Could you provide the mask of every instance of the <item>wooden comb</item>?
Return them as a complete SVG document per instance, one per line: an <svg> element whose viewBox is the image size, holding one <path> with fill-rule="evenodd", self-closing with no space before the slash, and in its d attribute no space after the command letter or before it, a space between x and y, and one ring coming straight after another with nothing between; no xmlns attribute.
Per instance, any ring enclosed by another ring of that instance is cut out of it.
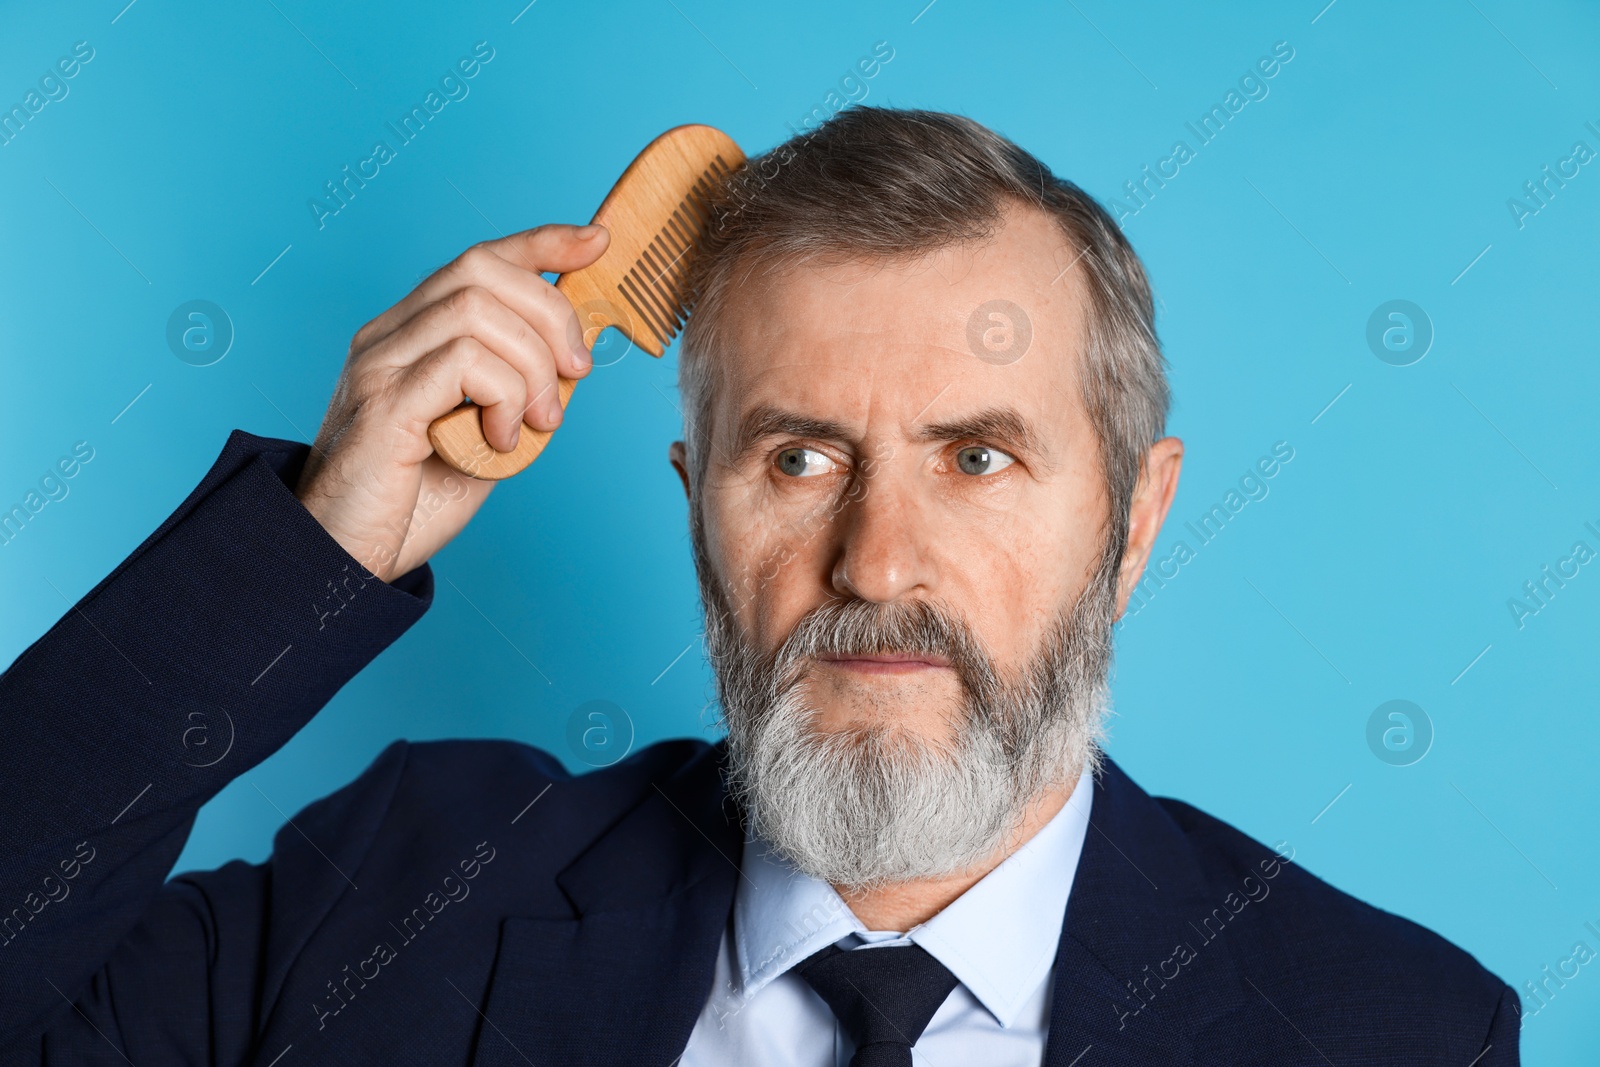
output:
<svg viewBox="0 0 1600 1067"><path fill-rule="evenodd" d="M613 325L648 354L659 358L686 320L690 305L684 286L689 265L710 222L707 200L715 184L742 164L746 156L727 134L706 125L683 125L658 136L631 162L591 220L610 230L609 248L593 265L562 275L554 286L573 304L583 330L583 343L591 350L602 329ZM485 480L502 480L525 469L545 449L552 433L524 425L514 451L496 452L483 433L480 407L467 403L430 424L429 437L437 454L459 472ZM565 410L577 381L558 377L558 398Z"/></svg>

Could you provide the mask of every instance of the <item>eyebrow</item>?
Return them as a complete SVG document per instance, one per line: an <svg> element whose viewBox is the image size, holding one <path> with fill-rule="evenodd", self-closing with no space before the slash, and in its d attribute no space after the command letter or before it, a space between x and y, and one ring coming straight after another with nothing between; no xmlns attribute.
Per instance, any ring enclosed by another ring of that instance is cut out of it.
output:
<svg viewBox="0 0 1600 1067"><path fill-rule="evenodd" d="M848 438L847 428L840 422L812 417L769 404L761 404L751 410L741 420L731 452L734 463L742 461L757 442L770 436L787 435L842 441Z"/></svg>
<svg viewBox="0 0 1600 1067"><path fill-rule="evenodd" d="M992 407L969 415L921 427L915 434L919 440L952 442L969 439L993 440L1041 464L1048 470L1054 470L1054 453L1031 422L1012 407Z"/></svg>
<svg viewBox="0 0 1600 1067"><path fill-rule="evenodd" d="M917 440L950 442L972 439L992 440L1039 463L1049 470L1054 470L1054 454L1032 423L1012 407L992 407L966 416L922 426L914 432ZM769 404L760 404L741 419L732 452L734 462L742 461L757 442L771 436L788 435L843 442L851 437L848 428L841 422L806 415Z"/></svg>

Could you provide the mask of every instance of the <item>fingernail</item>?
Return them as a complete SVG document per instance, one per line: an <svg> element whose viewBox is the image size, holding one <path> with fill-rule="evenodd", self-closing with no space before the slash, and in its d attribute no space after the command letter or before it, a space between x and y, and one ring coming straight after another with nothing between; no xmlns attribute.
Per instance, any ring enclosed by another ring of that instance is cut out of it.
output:
<svg viewBox="0 0 1600 1067"><path fill-rule="evenodd" d="M601 228L599 225L591 223L577 228L575 235L582 240L587 240L592 238L600 232Z"/></svg>
<svg viewBox="0 0 1600 1067"><path fill-rule="evenodd" d="M547 417L552 426L557 426L561 423L563 416L563 410L558 398L552 397L549 401L547 407Z"/></svg>
<svg viewBox="0 0 1600 1067"><path fill-rule="evenodd" d="M592 363L592 355L584 346L578 345L572 351L572 359L577 368L581 369L588 368Z"/></svg>

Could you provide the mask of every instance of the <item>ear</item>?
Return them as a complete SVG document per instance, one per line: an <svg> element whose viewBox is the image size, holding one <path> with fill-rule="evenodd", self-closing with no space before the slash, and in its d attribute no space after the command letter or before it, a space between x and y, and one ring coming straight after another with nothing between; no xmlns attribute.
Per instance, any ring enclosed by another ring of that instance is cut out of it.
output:
<svg viewBox="0 0 1600 1067"><path fill-rule="evenodd" d="M1182 441L1175 437L1166 437L1154 443L1146 456L1130 507L1127 543L1119 571L1117 616L1119 620L1125 611L1133 590L1139 582L1176 491L1184 451Z"/></svg>
<svg viewBox="0 0 1600 1067"><path fill-rule="evenodd" d="M669 448L669 461L678 474L683 485L686 499L690 499L690 487L689 476L686 464L686 447L683 441L673 441Z"/></svg>

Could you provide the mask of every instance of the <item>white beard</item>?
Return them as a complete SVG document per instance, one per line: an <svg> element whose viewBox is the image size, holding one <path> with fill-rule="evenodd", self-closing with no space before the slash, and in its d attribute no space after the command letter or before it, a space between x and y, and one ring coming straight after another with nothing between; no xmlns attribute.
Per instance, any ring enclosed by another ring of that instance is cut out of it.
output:
<svg viewBox="0 0 1600 1067"><path fill-rule="evenodd" d="M690 519L706 620L706 647L715 671L729 742L729 781L754 830L798 869L840 887L857 889L941 877L973 868L1003 848L1033 801L1047 789L1073 781L1084 766L1097 769L1108 711L1117 561L1107 554L1082 596L1063 610L1016 684L1001 679L981 644L954 613L928 600L886 605L861 600L831 601L806 615L772 656L761 656L737 625L705 557L698 521ZM820 732L813 727L818 711L807 699L804 672L821 653L866 654L917 651L947 656L964 685L965 699L949 742L933 742L893 725Z"/></svg>

